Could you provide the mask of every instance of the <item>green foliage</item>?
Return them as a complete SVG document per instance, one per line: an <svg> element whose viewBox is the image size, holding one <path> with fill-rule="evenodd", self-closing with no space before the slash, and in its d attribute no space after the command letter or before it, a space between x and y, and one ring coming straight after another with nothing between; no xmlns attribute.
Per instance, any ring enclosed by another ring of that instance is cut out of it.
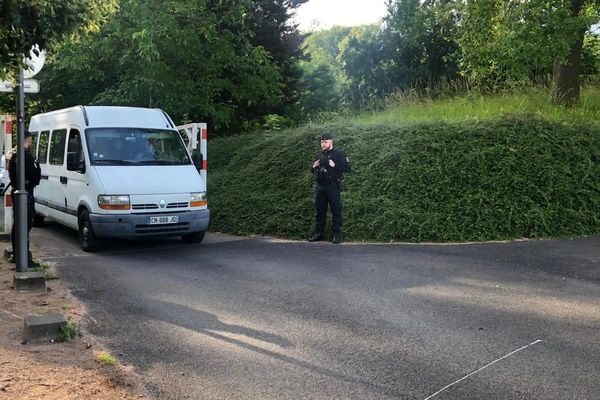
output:
<svg viewBox="0 0 600 400"><path fill-rule="evenodd" d="M304 57L301 45L304 38L299 32L296 25L291 21L294 11L309 0L254 0L252 8L253 12L249 13L249 19L248 24L252 32L250 40L254 46L264 48L273 59L279 70L283 84L280 101L267 107L257 104L249 110L250 114L245 117L249 119L271 113L292 115L297 111L296 107L300 94L299 84L302 74L299 64Z"/></svg>
<svg viewBox="0 0 600 400"><path fill-rule="evenodd" d="M352 28L342 27L334 27L328 30L315 32L309 35L304 42L304 47L307 61L300 63L303 73L300 86L302 90L300 103L303 115L309 119L313 119L324 112L330 112L338 110L344 103L344 92L346 81L340 58L340 45L350 32Z"/></svg>
<svg viewBox="0 0 600 400"><path fill-rule="evenodd" d="M266 116L265 117L265 122L263 125L263 129L268 130L281 130L282 128L291 127L292 123L290 119L280 115L276 114L271 114Z"/></svg>
<svg viewBox="0 0 600 400"><path fill-rule="evenodd" d="M345 121L349 120L353 123L362 125L383 124L394 124L400 121L406 122L453 121L459 122L468 119L478 118L482 119L497 118L507 113L514 114L526 113L557 122L576 123L580 121L586 121L600 123L600 87L587 87L583 89L582 101L578 107L566 108L552 104L549 97L547 88L534 86L508 92L485 95L475 92L468 92L463 96L449 96L435 99L423 97L411 98L402 98L390 104L386 111L352 116L345 116L340 119Z"/></svg>
<svg viewBox="0 0 600 400"><path fill-rule="evenodd" d="M117 358L106 352L102 352L98 357L99 361L103 363L112 366L119 364Z"/></svg>
<svg viewBox="0 0 600 400"><path fill-rule="evenodd" d="M211 229L238 234L265 234L298 239L305 238L314 225L313 179L310 173L311 162L318 149L318 134L324 130L336 132L336 146L347 151L355 172L346 176L344 197L344 238L356 241L462 241L552 237L599 234L600 227L600 134L598 125L583 123L569 124L553 122L529 115L517 116L506 115L492 120L469 119L458 122L436 122L372 125L343 122L324 125L311 125L288 131L236 136L211 141L209 150L212 158L210 194L212 214Z"/></svg>
<svg viewBox="0 0 600 400"><path fill-rule="evenodd" d="M590 34L585 36L582 52L582 59L581 74L591 76L596 75L600 73L600 36L597 34Z"/></svg>
<svg viewBox="0 0 600 400"><path fill-rule="evenodd" d="M51 269L49 265L41 263L34 269L38 272L42 272L46 281L58 279L56 275L54 273L53 269Z"/></svg>
<svg viewBox="0 0 600 400"><path fill-rule="evenodd" d="M350 33L353 28L347 27L334 26L330 29L311 33L304 42L305 51L309 58L311 63L318 65L328 65L341 76L342 67L338 57L340 53L340 44Z"/></svg>
<svg viewBox="0 0 600 400"><path fill-rule="evenodd" d="M28 55L32 44L38 44L41 48L45 48L54 42L63 38L69 33L86 32L97 30L99 25L106 16L111 14L116 8L117 0L55 0L51 1L43 0L4 0L0 4L0 63L5 70L0 70L1 76L16 68L21 61L24 54Z"/></svg>
<svg viewBox="0 0 600 400"><path fill-rule="evenodd" d="M457 78L458 74L458 60L460 56L458 45L456 41L460 11L463 3L452 0L395 0L389 4L384 31L384 40L386 48L386 63L392 78L394 87L404 89L408 87L429 87L443 79L450 80Z"/></svg>
<svg viewBox="0 0 600 400"><path fill-rule="evenodd" d="M70 316L67 321L67 325L65 327L61 327L61 335L62 341L66 341L74 339L78 334L79 336L79 329L73 320Z"/></svg>
<svg viewBox="0 0 600 400"><path fill-rule="evenodd" d="M336 78L335 73L330 65L326 64L321 64L311 63L304 66L304 76L302 82L303 92L301 98L302 109L304 114L309 117L322 112L331 111L338 109L342 101L342 93L340 81Z"/></svg>
<svg viewBox="0 0 600 400"><path fill-rule="evenodd" d="M578 36L587 30L594 23L598 22L599 4L589 0L554 0L541 2L531 1L516 2L509 0L475 0L466 3L459 41L462 52L462 65L463 73L480 86L493 89L527 82L535 74L552 72L552 64L556 58L565 60ZM583 10L574 16L572 8L576 4L583 4Z"/></svg>
<svg viewBox="0 0 600 400"><path fill-rule="evenodd" d="M132 0L123 0L119 11L97 33L68 41L55 48L50 64L42 77L47 88L43 108L52 109L79 104L125 105L159 107L165 110L177 121L184 119L208 121L214 131L233 130L257 107L269 107L280 103L283 85L281 73L271 56L263 47L252 45L251 40L254 34L248 25L253 3L246 0L237 0L223 3L217 0L181 0L169 2Z"/></svg>
<svg viewBox="0 0 600 400"><path fill-rule="evenodd" d="M385 50L381 29L378 24L354 27L340 45L341 51L339 57L345 74L349 81L347 95L354 109L364 108L376 98L381 98L393 88L391 78L385 60Z"/></svg>
<svg viewBox="0 0 600 400"><path fill-rule="evenodd" d="M305 68L306 90L304 105L309 114L314 114L318 111L330 111L337 106L348 104L355 110L364 110L396 90L404 90L410 87L431 88L443 80L450 80L458 77L459 48L456 40L461 3L453 0L395 0L388 3L388 14L383 25L379 24L355 27L351 29L337 27L327 31L314 33L305 41L307 51L311 56L311 60ZM326 92L332 93L327 97Z"/></svg>

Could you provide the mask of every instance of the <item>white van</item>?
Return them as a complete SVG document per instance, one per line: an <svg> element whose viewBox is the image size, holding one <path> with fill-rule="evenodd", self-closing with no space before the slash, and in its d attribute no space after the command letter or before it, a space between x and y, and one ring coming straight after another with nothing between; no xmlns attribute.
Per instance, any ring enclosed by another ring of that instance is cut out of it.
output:
<svg viewBox="0 0 600 400"><path fill-rule="evenodd" d="M85 251L92 251L98 248L101 238L137 238L178 235L187 243L201 242L209 223L210 213L207 206L206 189L197 168L201 160L192 160L175 125L163 110L128 107L78 106L33 116L29 128L34 138L31 150L41 165L43 179L35 191L36 227L42 224L45 217L78 230L80 244Z"/></svg>

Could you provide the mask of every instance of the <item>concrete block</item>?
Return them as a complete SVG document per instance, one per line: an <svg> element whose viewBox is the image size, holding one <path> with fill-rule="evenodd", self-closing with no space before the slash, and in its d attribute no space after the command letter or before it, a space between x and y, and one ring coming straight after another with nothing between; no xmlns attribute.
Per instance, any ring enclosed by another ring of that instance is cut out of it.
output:
<svg viewBox="0 0 600 400"><path fill-rule="evenodd" d="M46 292L46 283L44 273L40 272L17 272L14 276L13 283L13 287L16 291L23 292Z"/></svg>
<svg viewBox="0 0 600 400"><path fill-rule="evenodd" d="M23 335L25 341L52 341L50 340L58 341L62 340L61 328L66 328L67 324L67 319L64 315L56 313L58 314L51 314L40 316L25 316Z"/></svg>

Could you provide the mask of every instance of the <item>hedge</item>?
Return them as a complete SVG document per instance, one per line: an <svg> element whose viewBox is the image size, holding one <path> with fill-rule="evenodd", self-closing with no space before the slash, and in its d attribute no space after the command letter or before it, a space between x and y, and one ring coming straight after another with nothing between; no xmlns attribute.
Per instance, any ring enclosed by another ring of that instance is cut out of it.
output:
<svg viewBox="0 0 600 400"><path fill-rule="evenodd" d="M244 235L267 235L295 239L306 238L314 224L314 180L309 171L313 158L319 150L319 134L327 130L335 134L335 146L346 151L351 161L354 172L345 176L343 199L343 239L353 241L401 241L420 242L475 241L591 235L600 233L600 134L598 125L557 123L531 116L506 116L493 120L470 120L457 123L436 122L412 124L362 126L344 125L309 125L292 130L254 133L212 140L209 144L209 205L212 211L211 230Z"/></svg>

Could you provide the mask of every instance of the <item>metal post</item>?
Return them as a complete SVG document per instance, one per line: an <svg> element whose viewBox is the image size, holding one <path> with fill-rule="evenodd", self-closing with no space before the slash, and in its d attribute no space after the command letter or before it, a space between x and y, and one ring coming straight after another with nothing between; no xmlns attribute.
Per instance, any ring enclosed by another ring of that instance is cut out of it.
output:
<svg viewBox="0 0 600 400"><path fill-rule="evenodd" d="M28 237L27 214L27 192L25 189L25 181L24 138L25 131L24 124L24 77L23 68L20 66L16 93L17 103L17 183L18 183L13 206L16 207L15 229L16 237L15 243L16 249L13 249L15 258L17 272L26 272L28 268Z"/></svg>

